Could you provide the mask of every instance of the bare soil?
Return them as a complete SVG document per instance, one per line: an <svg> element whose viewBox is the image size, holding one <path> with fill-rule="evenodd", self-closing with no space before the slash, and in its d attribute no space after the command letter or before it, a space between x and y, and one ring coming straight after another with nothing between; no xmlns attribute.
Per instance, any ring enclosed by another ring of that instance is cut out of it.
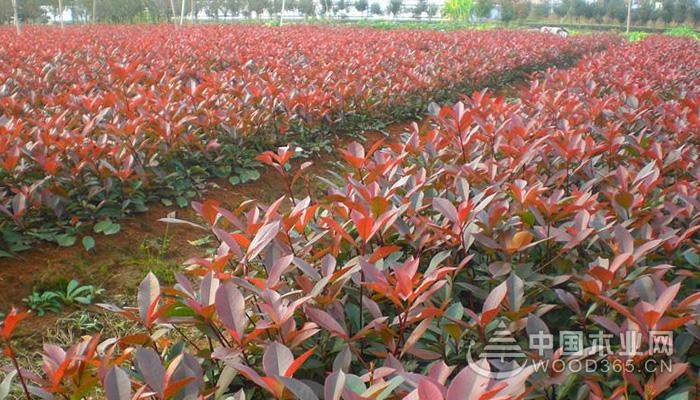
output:
<svg viewBox="0 0 700 400"><path fill-rule="evenodd" d="M172 282L174 275L188 258L205 256L207 245L196 246L190 243L206 236L206 232L178 224L166 224L158 220L173 213L180 219L198 222L198 215L190 208L167 207L159 203L150 205L148 211L119 221L122 229L116 235L96 237L95 250L87 253L79 243L68 248L45 242L31 250L20 253L17 258L0 258L0 310L6 312L13 307L27 309L23 299L34 291L55 290L74 278L82 285L94 285L105 290L97 301L121 304L134 304L137 285L149 271L153 271L163 282ZM286 193L277 171L271 168L260 169L261 177L256 181L234 186L224 180L211 180L202 200L213 199L229 209L236 207L246 200L255 200L265 204L269 204ZM18 332L19 344L26 354L38 349L44 340L51 341L48 332L64 318L79 309L75 307L67 307L60 313L48 313L41 317L35 315L24 321ZM352 136L338 135L333 141L332 148L343 148L353 141L358 141L367 146L382 138L396 136L407 130L412 122L391 124L382 131L367 131L362 134L365 141ZM309 159L296 159L292 161L297 165L305 161L312 161L313 165L307 170L313 184L318 176L327 176L338 160L337 154L321 153ZM89 311L98 311L97 306L88 306Z"/></svg>

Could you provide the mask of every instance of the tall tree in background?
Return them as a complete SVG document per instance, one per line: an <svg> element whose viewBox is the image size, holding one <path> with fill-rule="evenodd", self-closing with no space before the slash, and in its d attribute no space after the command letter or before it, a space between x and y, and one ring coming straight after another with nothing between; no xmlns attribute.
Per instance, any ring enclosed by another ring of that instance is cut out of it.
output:
<svg viewBox="0 0 700 400"><path fill-rule="evenodd" d="M488 18L490 15L494 5L492 0L480 0L475 4L474 9L476 16L482 18Z"/></svg>
<svg viewBox="0 0 700 400"><path fill-rule="evenodd" d="M242 1L240 0L224 0L224 4L223 9L225 10L224 12L224 16L225 16L230 12L232 16L235 16L239 14L241 10L242 6Z"/></svg>
<svg viewBox="0 0 700 400"><path fill-rule="evenodd" d="M248 0L248 12L250 13L255 12L257 18L260 18L262 12L266 9L270 8L270 1L266 0Z"/></svg>
<svg viewBox="0 0 700 400"><path fill-rule="evenodd" d="M348 5L345 0L336 0L333 7L334 9L334 13L338 13L339 11L343 11L347 9Z"/></svg>
<svg viewBox="0 0 700 400"><path fill-rule="evenodd" d="M390 0L387 10L389 14L393 15L395 17L398 15L401 10L403 4L403 0Z"/></svg>
<svg viewBox="0 0 700 400"><path fill-rule="evenodd" d="M213 18L218 21L220 15L224 8L222 0L205 0L203 4L203 8L207 16Z"/></svg>
<svg viewBox="0 0 700 400"><path fill-rule="evenodd" d="M0 0L0 22L7 22L16 21L17 23L24 22L41 23L46 22L46 14L43 5L52 5L51 2L46 2L46 0Z"/></svg>
<svg viewBox="0 0 700 400"><path fill-rule="evenodd" d="M427 8L426 13L427 13L429 20L436 16L439 10L439 6L436 4L432 2L429 2Z"/></svg>
<svg viewBox="0 0 700 400"><path fill-rule="evenodd" d="M461 21L468 21L471 19L471 15L473 7L473 0L447 0L443 7L443 16L445 16L452 20Z"/></svg>
<svg viewBox="0 0 700 400"><path fill-rule="evenodd" d="M314 0L299 0L298 3L298 9L305 17L306 18L311 17L315 17L316 9L316 5Z"/></svg>
<svg viewBox="0 0 700 400"><path fill-rule="evenodd" d="M13 16L13 11L12 0L0 0L0 24L11 23Z"/></svg>
<svg viewBox="0 0 700 400"><path fill-rule="evenodd" d="M422 16L423 12L427 12L428 7L427 0L419 0L413 10L413 16L416 18L420 19Z"/></svg>
<svg viewBox="0 0 700 400"><path fill-rule="evenodd" d="M521 0L502 0L501 19L505 22L509 22L515 20L523 20L529 15L531 3L527 1Z"/></svg>
<svg viewBox="0 0 700 400"><path fill-rule="evenodd" d="M319 0L320 9L320 13L325 17L328 18L330 15L332 11L332 0Z"/></svg>
<svg viewBox="0 0 700 400"><path fill-rule="evenodd" d="M370 7L370 13L373 15L381 15L383 14L382 9L380 4L376 2L373 2Z"/></svg>
<svg viewBox="0 0 700 400"><path fill-rule="evenodd" d="M365 17L369 7L369 4L367 0L357 0L354 6L356 10L362 13Z"/></svg>

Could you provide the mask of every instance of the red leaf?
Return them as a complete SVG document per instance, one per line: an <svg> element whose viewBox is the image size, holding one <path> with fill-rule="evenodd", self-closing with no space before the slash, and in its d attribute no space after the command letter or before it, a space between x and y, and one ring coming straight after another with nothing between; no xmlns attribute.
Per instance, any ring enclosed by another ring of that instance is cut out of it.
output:
<svg viewBox="0 0 700 400"><path fill-rule="evenodd" d="M2 324L2 338L7 342L9 342L11 338L13 331L17 328L18 323L30 316L30 312L18 312L17 308L13 308L6 316Z"/></svg>
<svg viewBox="0 0 700 400"><path fill-rule="evenodd" d="M287 369L283 375L287 377L292 377L293 375L304 362L314 353L315 347L308 350L301 355L292 362Z"/></svg>
<svg viewBox="0 0 700 400"><path fill-rule="evenodd" d="M507 281L505 281L499 285L492 290L487 297L483 305L482 312L479 323L482 327L485 326L497 315L500 305L505 297L507 292Z"/></svg>

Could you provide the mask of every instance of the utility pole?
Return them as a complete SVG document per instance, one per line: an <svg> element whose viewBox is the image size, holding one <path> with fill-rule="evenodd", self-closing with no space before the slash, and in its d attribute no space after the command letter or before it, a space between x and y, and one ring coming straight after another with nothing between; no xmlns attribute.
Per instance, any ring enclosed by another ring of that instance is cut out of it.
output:
<svg viewBox="0 0 700 400"><path fill-rule="evenodd" d="M175 5L174 0L170 0L171 11L172 21L176 23L176 17L177 17Z"/></svg>
<svg viewBox="0 0 700 400"><path fill-rule="evenodd" d="M632 0L628 0L627 18L626 23L626 33L629 34L630 30L631 18Z"/></svg>
<svg viewBox="0 0 700 400"><path fill-rule="evenodd" d="M63 28L64 28L63 11L63 5L62 0L58 0L58 7L60 27Z"/></svg>
<svg viewBox="0 0 700 400"><path fill-rule="evenodd" d="M279 25L282 26L283 22L283 16L285 9L285 0L282 0L282 3L280 15Z"/></svg>
<svg viewBox="0 0 700 400"><path fill-rule="evenodd" d="M21 34L20 22L19 21L19 16L17 0L12 0L13 12L14 23L15 25L17 35Z"/></svg>

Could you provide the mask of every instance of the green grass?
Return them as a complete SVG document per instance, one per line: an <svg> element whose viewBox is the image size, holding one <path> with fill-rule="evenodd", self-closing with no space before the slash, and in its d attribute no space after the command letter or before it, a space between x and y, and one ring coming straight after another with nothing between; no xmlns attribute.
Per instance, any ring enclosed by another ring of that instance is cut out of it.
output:
<svg viewBox="0 0 700 400"><path fill-rule="evenodd" d="M695 39L700 41L700 32L697 31L689 27L682 26L678 27L675 27L667 30L663 33L670 36L683 37L687 37Z"/></svg>
<svg viewBox="0 0 700 400"><path fill-rule="evenodd" d="M662 34L677 37L686 37L695 39L700 41L700 33L692 28L683 26L668 29ZM644 39L651 35L651 33L637 31L633 31L628 34L624 33L622 34L628 41L633 42L639 41Z"/></svg>
<svg viewBox="0 0 700 400"><path fill-rule="evenodd" d="M419 20L421 21L400 21L382 20L378 21L372 20L366 20L362 21L354 21L343 24L350 24L378 29L410 29L414 30L419 29L423 29L449 31L468 29L485 30L503 26L498 23L472 23L457 21Z"/></svg>
<svg viewBox="0 0 700 400"><path fill-rule="evenodd" d="M633 31L627 34L625 32L623 35L628 41L633 42L639 41L644 39L650 35L649 33L643 32Z"/></svg>

